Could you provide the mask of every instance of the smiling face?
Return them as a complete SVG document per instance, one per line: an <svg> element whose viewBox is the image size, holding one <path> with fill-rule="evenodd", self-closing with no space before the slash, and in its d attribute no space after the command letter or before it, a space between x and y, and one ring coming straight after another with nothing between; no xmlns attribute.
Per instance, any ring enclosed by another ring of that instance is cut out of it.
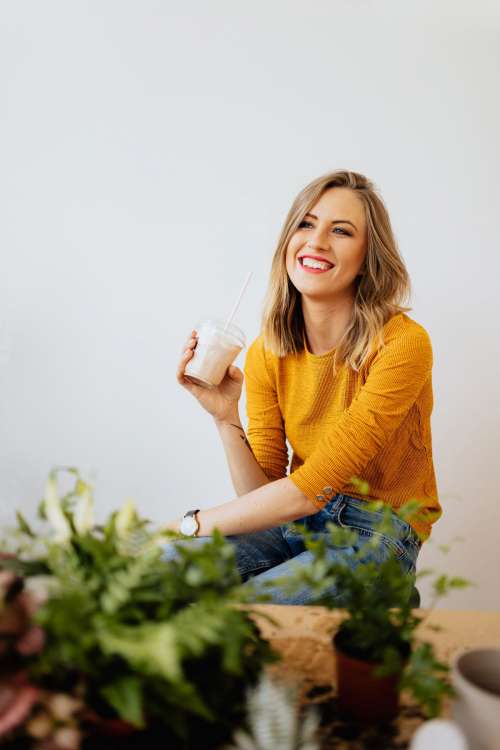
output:
<svg viewBox="0 0 500 750"><path fill-rule="evenodd" d="M351 188L335 187L327 189L306 215L289 241L286 254L286 267L289 278L297 290L304 296L317 299L327 299L339 296L343 297L351 295L353 300L356 292L356 278L365 260L367 245L367 234L364 207Z"/></svg>

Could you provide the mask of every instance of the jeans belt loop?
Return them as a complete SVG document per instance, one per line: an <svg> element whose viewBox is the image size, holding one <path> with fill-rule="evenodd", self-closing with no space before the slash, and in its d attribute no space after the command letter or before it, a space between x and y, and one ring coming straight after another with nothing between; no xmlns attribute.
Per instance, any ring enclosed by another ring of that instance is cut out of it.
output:
<svg viewBox="0 0 500 750"><path fill-rule="evenodd" d="M342 493L337 493L333 507L331 508L331 512L337 516L341 513L339 512L346 506L345 495Z"/></svg>

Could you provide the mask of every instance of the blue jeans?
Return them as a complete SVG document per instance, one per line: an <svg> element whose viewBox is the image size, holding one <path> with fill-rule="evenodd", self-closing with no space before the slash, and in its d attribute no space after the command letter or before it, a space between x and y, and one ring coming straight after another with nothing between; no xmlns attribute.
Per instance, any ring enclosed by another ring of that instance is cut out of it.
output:
<svg viewBox="0 0 500 750"><path fill-rule="evenodd" d="M329 540L328 556L332 560L344 561L355 566L364 563L354 559L355 553L375 535L379 536L380 544L367 550L364 562L382 562L390 557L395 557L408 575L415 576L417 558L422 542L408 523L394 513L391 518L393 529L392 534L381 534L373 528L381 520L382 512L365 510L365 501L342 494L337 494L318 512L289 523L263 531L226 536L226 540L234 545L238 569L244 583L251 586L256 595L265 594L271 597L270 603L304 605L314 601L313 593L306 588L296 591L293 595L285 592L280 585L273 586L273 581L292 574L297 566L308 566L313 559L313 554L306 549L303 536L300 532L301 525L315 535L325 534L329 538L326 524L330 523L358 531L358 541L352 546L333 546ZM203 544L211 537L200 537L165 545L164 559L170 559L175 556L176 544ZM341 607L341 592L333 589L326 592L333 599L337 598Z"/></svg>

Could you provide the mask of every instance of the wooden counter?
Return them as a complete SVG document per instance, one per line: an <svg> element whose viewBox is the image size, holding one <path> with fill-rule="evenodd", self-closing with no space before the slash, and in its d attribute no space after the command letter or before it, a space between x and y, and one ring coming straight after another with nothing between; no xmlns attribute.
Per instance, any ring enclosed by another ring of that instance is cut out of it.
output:
<svg viewBox="0 0 500 750"><path fill-rule="evenodd" d="M262 633L282 656L283 660L268 669L278 677L299 683L302 703L318 703L323 710L329 702L330 718L330 727L325 730L322 737L322 749L330 748L355 750L368 748L405 748L417 726L426 718L407 696L402 696L401 716L380 730L380 738L373 729L369 730L369 736L357 726L340 720L335 712L335 663L331 641L342 616L340 612L319 607L286 606L278 605L252 605L252 609L273 618L277 624L273 625L260 615L254 615ZM438 660L450 664L455 655L465 650L480 647L500 647L500 612L438 610L416 610L422 617L428 615L417 631L418 638L433 643ZM450 707L447 702L443 711L443 716L448 716ZM441 630L433 630L437 625Z"/></svg>

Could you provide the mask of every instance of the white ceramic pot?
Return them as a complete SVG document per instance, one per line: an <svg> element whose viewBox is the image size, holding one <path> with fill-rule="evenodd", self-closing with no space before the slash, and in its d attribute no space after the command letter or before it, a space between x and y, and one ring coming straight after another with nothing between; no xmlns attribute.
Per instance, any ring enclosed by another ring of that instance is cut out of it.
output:
<svg viewBox="0 0 500 750"><path fill-rule="evenodd" d="M454 659L452 666L452 683L458 695L452 702L452 718L462 729L469 743L469 750L500 750L500 648L484 648L465 651Z"/></svg>
<svg viewBox="0 0 500 750"><path fill-rule="evenodd" d="M468 750L468 745L465 737L462 731L455 722L445 719L437 718L424 722L416 731L412 739L409 750Z"/></svg>

